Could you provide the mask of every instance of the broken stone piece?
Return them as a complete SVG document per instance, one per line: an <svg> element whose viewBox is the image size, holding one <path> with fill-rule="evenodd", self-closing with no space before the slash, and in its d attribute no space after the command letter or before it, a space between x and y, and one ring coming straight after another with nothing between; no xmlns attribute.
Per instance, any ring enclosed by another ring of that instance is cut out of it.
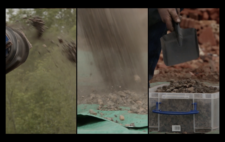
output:
<svg viewBox="0 0 225 142"><path fill-rule="evenodd" d="M134 123L131 123L130 126L135 127Z"/></svg>
<svg viewBox="0 0 225 142"><path fill-rule="evenodd" d="M89 111L89 113L93 115L97 115L96 111L95 113L91 108Z"/></svg>
<svg viewBox="0 0 225 142"><path fill-rule="evenodd" d="M120 120L123 121L125 119L123 115L120 115Z"/></svg>

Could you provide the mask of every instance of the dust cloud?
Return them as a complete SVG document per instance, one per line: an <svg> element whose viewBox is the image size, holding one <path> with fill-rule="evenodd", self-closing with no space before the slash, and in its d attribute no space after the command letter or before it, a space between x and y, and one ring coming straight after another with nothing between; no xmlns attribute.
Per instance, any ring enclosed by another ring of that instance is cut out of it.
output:
<svg viewBox="0 0 225 142"><path fill-rule="evenodd" d="M147 93L148 84L147 65L147 56L148 52L147 45L147 9L117 9L95 8L93 9L89 8L87 9L77 9L78 27L77 37L78 71L77 75L78 79L78 95L85 95L84 92L89 95L92 91L103 92L103 90L108 93L115 91L125 90L129 90L138 92ZM81 54L84 52L89 54Z"/></svg>

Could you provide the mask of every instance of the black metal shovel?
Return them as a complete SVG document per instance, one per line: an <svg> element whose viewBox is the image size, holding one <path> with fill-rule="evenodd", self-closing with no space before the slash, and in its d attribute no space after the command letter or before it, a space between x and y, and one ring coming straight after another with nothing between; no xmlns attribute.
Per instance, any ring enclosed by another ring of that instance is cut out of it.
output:
<svg viewBox="0 0 225 142"><path fill-rule="evenodd" d="M168 34L161 37L161 47L162 45L164 63L168 66L171 66L189 61L196 59L199 57L199 51L197 37L196 33L196 29L193 28L185 29L180 28L179 24L173 21L173 23L174 31Z"/></svg>

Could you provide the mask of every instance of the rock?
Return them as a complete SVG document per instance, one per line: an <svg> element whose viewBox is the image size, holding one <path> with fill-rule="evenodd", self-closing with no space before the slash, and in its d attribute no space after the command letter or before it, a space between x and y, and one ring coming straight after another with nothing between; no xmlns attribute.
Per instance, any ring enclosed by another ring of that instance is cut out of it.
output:
<svg viewBox="0 0 225 142"><path fill-rule="evenodd" d="M204 20L208 20L209 18L209 16L207 12L205 12L207 11L203 12L202 19Z"/></svg>
<svg viewBox="0 0 225 142"><path fill-rule="evenodd" d="M208 43L209 45L213 46L217 45L217 42L211 27L206 27L203 29L202 30L198 38L199 43L202 44Z"/></svg>
<svg viewBox="0 0 225 142"><path fill-rule="evenodd" d="M108 120L113 121L113 118L107 117L109 118L105 118Z"/></svg>
<svg viewBox="0 0 225 142"><path fill-rule="evenodd" d="M125 119L123 115L120 115L120 120L123 121Z"/></svg>
<svg viewBox="0 0 225 142"><path fill-rule="evenodd" d="M139 114L142 113L146 112L145 111L145 109L143 108L141 108L138 110Z"/></svg>
<svg viewBox="0 0 225 142"><path fill-rule="evenodd" d="M93 115L97 115L96 111L95 113L91 108L89 111L89 113Z"/></svg>
<svg viewBox="0 0 225 142"><path fill-rule="evenodd" d="M195 75L191 72L188 72L193 76Z"/></svg>
<svg viewBox="0 0 225 142"><path fill-rule="evenodd" d="M200 56L204 56L205 55L203 51L200 46L201 45L198 45L199 49L199 52Z"/></svg>
<svg viewBox="0 0 225 142"><path fill-rule="evenodd" d="M126 95L126 93L122 91L118 91L118 92L117 95L118 93L121 97L125 97Z"/></svg>
<svg viewBox="0 0 225 142"><path fill-rule="evenodd" d="M202 25L200 26L210 26L212 24L216 24L216 21L214 20L201 20L198 22Z"/></svg>
<svg viewBox="0 0 225 142"><path fill-rule="evenodd" d="M136 113L137 111L137 107L133 105L132 105L130 109L132 112Z"/></svg>
<svg viewBox="0 0 225 142"><path fill-rule="evenodd" d="M99 104L98 110L101 110L102 108L101 104L100 106Z"/></svg>
<svg viewBox="0 0 225 142"><path fill-rule="evenodd" d="M111 122L111 118L106 117L105 119L110 120Z"/></svg>
<svg viewBox="0 0 225 142"><path fill-rule="evenodd" d="M91 100L95 98L95 94L91 93L90 96L90 98Z"/></svg>
<svg viewBox="0 0 225 142"><path fill-rule="evenodd" d="M159 74L160 71L159 70L155 70L154 72L154 76L155 75Z"/></svg>
<svg viewBox="0 0 225 142"><path fill-rule="evenodd" d="M219 44L220 39L219 34L215 34L215 37L218 44Z"/></svg>
<svg viewBox="0 0 225 142"><path fill-rule="evenodd" d="M100 99L98 99L98 103L99 105L103 105L103 101Z"/></svg>
<svg viewBox="0 0 225 142"><path fill-rule="evenodd" d="M194 87L191 87L186 89L192 93L193 91L194 93Z"/></svg>
<svg viewBox="0 0 225 142"><path fill-rule="evenodd" d="M157 65L159 66L157 67L162 68L167 68L167 66L163 63Z"/></svg>
<svg viewBox="0 0 225 142"><path fill-rule="evenodd" d="M172 90L170 89L166 89L167 92L170 92Z"/></svg>
<svg viewBox="0 0 225 142"><path fill-rule="evenodd" d="M110 94L110 99L114 102L116 102L117 99L116 94Z"/></svg>
<svg viewBox="0 0 225 142"><path fill-rule="evenodd" d="M138 106L139 105L142 105L142 102L141 101L137 101Z"/></svg>
<svg viewBox="0 0 225 142"><path fill-rule="evenodd" d="M135 127L134 123L131 123L130 126Z"/></svg>

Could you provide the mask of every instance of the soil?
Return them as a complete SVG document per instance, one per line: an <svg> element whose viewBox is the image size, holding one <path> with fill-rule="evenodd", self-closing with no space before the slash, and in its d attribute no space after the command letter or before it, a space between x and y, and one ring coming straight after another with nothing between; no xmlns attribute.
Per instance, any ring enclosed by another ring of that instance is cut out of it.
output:
<svg viewBox="0 0 225 142"><path fill-rule="evenodd" d="M219 74L219 70L215 71L211 71L209 66L204 66L204 68L198 65L196 66L200 68L196 68L198 69L190 68L176 68L170 67L160 68L156 68L155 72L158 74L155 74L153 78L150 82L150 84L156 82L166 82L172 80L170 79L179 80L188 78L201 81L202 82L207 82L215 84L218 84L219 82L220 75ZM204 65L203 63L202 65ZM216 64L217 66L217 63Z"/></svg>
<svg viewBox="0 0 225 142"><path fill-rule="evenodd" d="M78 104L97 104L99 105L98 110L105 110L110 111L123 110L119 107L130 107L130 109L128 110L130 113L143 114L147 114L148 112L147 103L148 105L147 98L147 94L139 93L137 93L127 90L116 91L112 93L104 94L106 93L98 93L94 91L89 95L86 96L86 97L78 95Z"/></svg>
<svg viewBox="0 0 225 142"><path fill-rule="evenodd" d="M149 112L149 123L150 128L148 129L151 131L158 131L158 118L160 122L160 132L172 132L171 126L174 125L180 125L181 127L181 132L194 133L193 120L193 115L160 115L160 118L157 113L152 113L153 110L155 110L155 103L159 100L154 98L150 100L149 105L150 105ZM211 118L212 120L211 113L212 113L211 108L212 106L211 99L194 99L197 104L197 109L200 113L196 115L195 116L195 129L196 127L195 133L201 133L210 132L211 130ZM161 99L160 109L164 111L182 111L187 112L193 109L192 105L193 101L192 99L178 99L180 100L174 99L163 99L162 101ZM219 102L219 99L214 99L214 107L217 107L215 104ZM214 124L216 128L217 123L216 120L212 123ZM214 120L215 118L216 119L216 115L214 116L213 114Z"/></svg>
<svg viewBox="0 0 225 142"><path fill-rule="evenodd" d="M178 81L172 80L171 80L169 85L167 86L165 86L157 88L156 92L161 92L178 93L214 93L219 91L220 90L216 87L208 86L201 82L197 80L191 79L183 79Z"/></svg>

